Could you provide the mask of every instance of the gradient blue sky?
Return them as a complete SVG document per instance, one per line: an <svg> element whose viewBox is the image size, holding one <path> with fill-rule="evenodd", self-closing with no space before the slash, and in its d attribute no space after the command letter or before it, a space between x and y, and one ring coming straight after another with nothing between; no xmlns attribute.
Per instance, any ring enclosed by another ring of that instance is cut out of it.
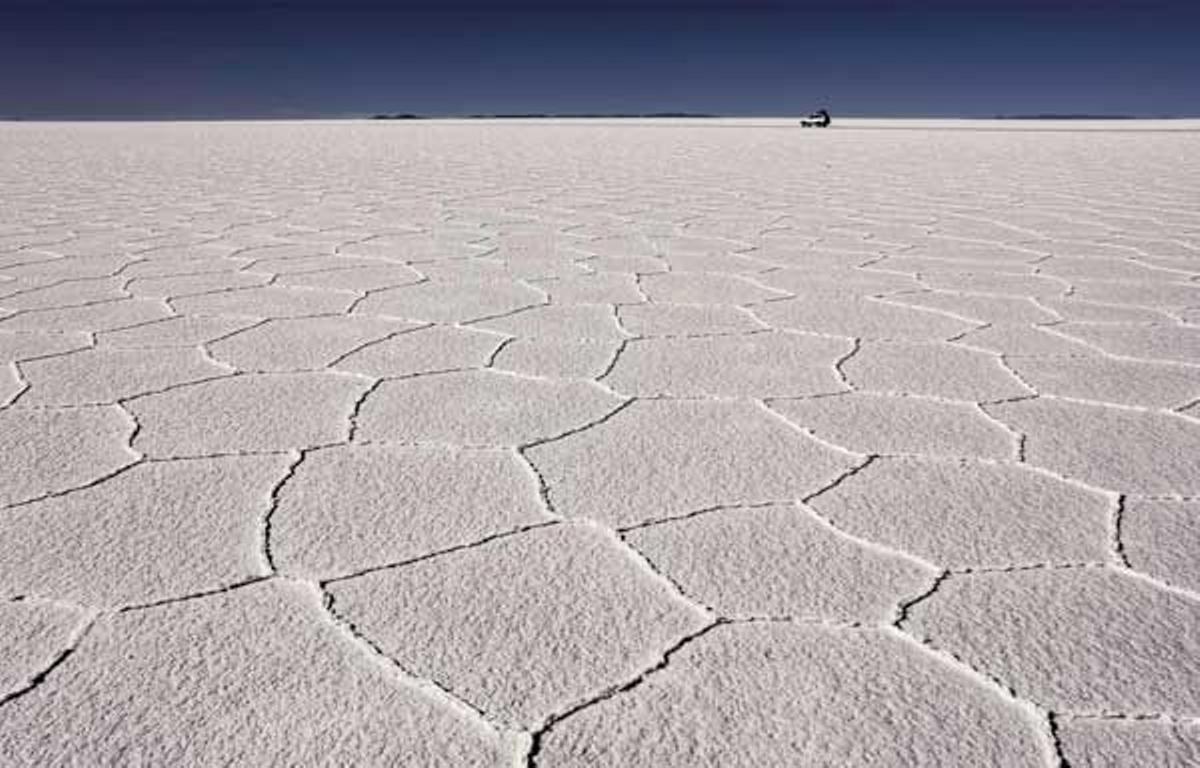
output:
<svg viewBox="0 0 1200 768"><path fill-rule="evenodd" d="M825 104L835 115L968 116L1044 112L1200 116L1200 2L926 1L728 2L721 0L479 2L468 0L425 2L269 0L0 0L0 116L152 118L350 116L386 111L429 114L683 111L746 115L795 115Z"/></svg>

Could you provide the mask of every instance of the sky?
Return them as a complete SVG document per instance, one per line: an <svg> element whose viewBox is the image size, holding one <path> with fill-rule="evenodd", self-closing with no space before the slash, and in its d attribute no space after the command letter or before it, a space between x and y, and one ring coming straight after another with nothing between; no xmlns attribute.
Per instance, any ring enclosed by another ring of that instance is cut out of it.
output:
<svg viewBox="0 0 1200 768"><path fill-rule="evenodd" d="M887 0L743 0L631 0L419 1L349 0L0 0L0 117L96 119L347 117L399 112L424 114L689 112L754 116L796 116L824 106L837 115L963 117L1048 113L1200 116L1200 0L1126 2Z"/></svg>

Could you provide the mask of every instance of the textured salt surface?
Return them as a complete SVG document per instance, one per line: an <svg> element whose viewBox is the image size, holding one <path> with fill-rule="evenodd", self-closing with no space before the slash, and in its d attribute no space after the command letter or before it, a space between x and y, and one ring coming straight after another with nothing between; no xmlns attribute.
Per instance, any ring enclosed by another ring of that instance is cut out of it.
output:
<svg viewBox="0 0 1200 768"><path fill-rule="evenodd" d="M964 124L849 123L850 130L803 131L780 121L552 123L0 125L0 765L834 765L1189 766L1200 762L1200 132L1082 124L983 132Z"/></svg>

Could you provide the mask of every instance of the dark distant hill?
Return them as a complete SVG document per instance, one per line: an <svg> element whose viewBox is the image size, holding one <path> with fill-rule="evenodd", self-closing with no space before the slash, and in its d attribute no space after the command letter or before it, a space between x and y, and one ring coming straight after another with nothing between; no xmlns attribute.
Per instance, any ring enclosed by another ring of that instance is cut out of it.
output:
<svg viewBox="0 0 1200 768"><path fill-rule="evenodd" d="M1124 114L1094 114L1072 113L1040 113L1036 114L996 115L994 119L1021 120L1123 120L1146 119L1140 116ZM1153 119L1167 119L1163 117Z"/></svg>
<svg viewBox="0 0 1200 768"><path fill-rule="evenodd" d="M713 114L680 112L657 112L653 113L525 113L509 114L505 113L489 114L473 114L465 116L470 119L597 119L664 118L712 118L718 116Z"/></svg>
<svg viewBox="0 0 1200 768"><path fill-rule="evenodd" d="M604 119L657 118L714 118L720 115L701 113L676 112L655 112L651 113L480 113L464 115L446 115L441 117L456 119ZM390 114L381 113L371 116L372 120L402 120L429 119L429 116L406 113Z"/></svg>

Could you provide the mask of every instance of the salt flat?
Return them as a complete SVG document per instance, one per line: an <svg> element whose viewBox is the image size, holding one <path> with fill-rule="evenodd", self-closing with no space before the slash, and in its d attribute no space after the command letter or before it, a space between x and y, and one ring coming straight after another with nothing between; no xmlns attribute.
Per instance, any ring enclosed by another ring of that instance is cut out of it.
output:
<svg viewBox="0 0 1200 768"><path fill-rule="evenodd" d="M802 130L787 120L614 121L0 124L0 765L1186 766L1200 761L1200 123L1023 123L839 121L829 130Z"/></svg>

